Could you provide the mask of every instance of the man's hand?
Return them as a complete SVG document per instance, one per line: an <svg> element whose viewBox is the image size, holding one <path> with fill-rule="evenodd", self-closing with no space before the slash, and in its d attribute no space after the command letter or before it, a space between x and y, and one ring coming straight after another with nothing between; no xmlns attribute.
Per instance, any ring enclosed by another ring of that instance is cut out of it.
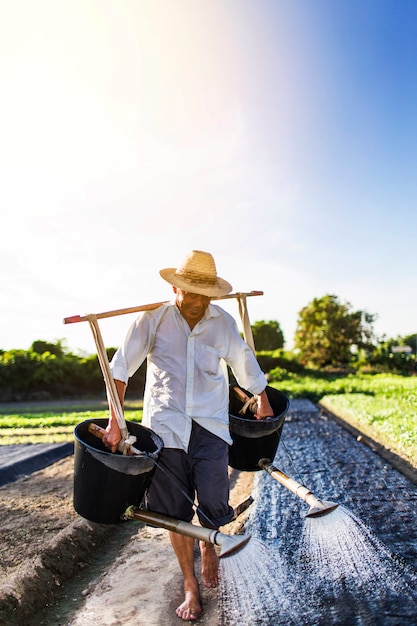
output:
<svg viewBox="0 0 417 626"><path fill-rule="evenodd" d="M118 445L122 438L115 411L109 398L110 418L106 429L106 433L103 437L103 444L114 453L118 450ZM123 409L125 391L126 389L126 384L120 380L114 379L118 396Z"/></svg>
<svg viewBox="0 0 417 626"><path fill-rule="evenodd" d="M253 416L258 420L266 419L268 417L274 417L274 412L270 404L265 390L258 395L258 408L256 414Z"/></svg>
<svg viewBox="0 0 417 626"><path fill-rule="evenodd" d="M114 453L118 450L118 445L122 438L120 430L118 424L116 420L110 420L106 428L106 433L103 437L103 444Z"/></svg>

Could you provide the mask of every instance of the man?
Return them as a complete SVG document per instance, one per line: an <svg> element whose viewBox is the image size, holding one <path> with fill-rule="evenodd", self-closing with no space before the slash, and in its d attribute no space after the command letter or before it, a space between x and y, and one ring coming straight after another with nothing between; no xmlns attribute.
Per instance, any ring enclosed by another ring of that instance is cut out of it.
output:
<svg viewBox="0 0 417 626"><path fill-rule="evenodd" d="M124 344L113 357L111 369L122 404L129 378L147 357L147 372L144 398L143 425L148 426L164 440L164 448L158 461L163 469L156 467L148 492L147 505L150 510L190 523L194 515L193 503L196 495L198 501L197 514L203 527L218 528L231 520L233 511L229 504L228 447L232 442L229 431L228 364L240 385L258 397L257 420L274 415L264 390L267 382L252 351L241 338L234 319L220 307L209 302L211 297L226 295L232 291L231 285L217 275L216 265L211 254L193 250L178 268L168 268L160 271L160 275L173 286L175 300L154 310L143 312L130 328ZM185 599L175 612L184 620L196 620L202 611L199 589L194 567L194 539L170 531L170 539L183 575ZM213 544L200 541L202 578L206 588L218 585L218 558ZM114 410L111 414L104 442L114 453L121 438Z"/></svg>

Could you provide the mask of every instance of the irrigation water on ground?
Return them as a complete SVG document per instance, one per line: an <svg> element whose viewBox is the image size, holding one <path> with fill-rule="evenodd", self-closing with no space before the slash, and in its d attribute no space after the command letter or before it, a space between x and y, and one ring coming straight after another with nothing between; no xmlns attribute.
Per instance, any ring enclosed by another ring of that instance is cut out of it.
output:
<svg viewBox="0 0 417 626"><path fill-rule="evenodd" d="M390 468L371 450L365 449L337 425L316 414L295 416L284 428L287 450L282 445L274 461L277 465L301 468L308 483L314 487L314 492L342 503L327 515L310 518L305 517L308 507L264 473L257 474L253 496L255 500L246 528L253 538L246 546L220 563L220 623L224 626L332 626L414 626L417 622L417 537L415 521L417 487ZM356 488L350 492L348 487L353 484Z"/></svg>
<svg viewBox="0 0 417 626"><path fill-rule="evenodd" d="M221 623L225 626L275 626L292 624L296 626L309 625L400 625L417 623L417 574L403 562L394 556L362 522L343 506L324 516L306 520L294 562L288 563L274 546L253 538L246 546L221 562Z"/></svg>

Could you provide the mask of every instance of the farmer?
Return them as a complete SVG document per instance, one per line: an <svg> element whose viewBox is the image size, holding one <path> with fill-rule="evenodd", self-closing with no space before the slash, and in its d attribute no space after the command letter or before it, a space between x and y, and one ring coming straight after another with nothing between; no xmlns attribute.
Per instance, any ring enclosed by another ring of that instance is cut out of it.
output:
<svg viewBox="0 0 417 626"><path fill-rule="evenodd" d="M144 397L143 424L158 434L165 444L158 461L167 471L156 468L147 496L147 506L152 511L190 523L194 515L193 503L196 496L198 502L197 515L202 526L216 529L232 520L233 510L229 504L228 447L232 442L229 431L229 403L227 363L242 387L258 396L257 420L274 415L264 390L267 382L252 351L241 337L234 319L220 307L210 303L210 297L226 295L232 291L231 285L218 276L212 254L193 250L178 268L160 270L160 276L173 286L174 300L154 310L141 313L128 332L124 345L118 349L111 362L111 370L122 405L128 380L147 357L147 373ZM202 612L201 601L194 565L194 539L170 531L170 539L183 575L185 599L175 611L182 620L196 620ZM214 545L201 541L200 546L203 584L209 588L218 586L218 559ZM121 437L113 407L104 439L105 445L115 452ZM175 484L168 476L175 476Z"/></svg>

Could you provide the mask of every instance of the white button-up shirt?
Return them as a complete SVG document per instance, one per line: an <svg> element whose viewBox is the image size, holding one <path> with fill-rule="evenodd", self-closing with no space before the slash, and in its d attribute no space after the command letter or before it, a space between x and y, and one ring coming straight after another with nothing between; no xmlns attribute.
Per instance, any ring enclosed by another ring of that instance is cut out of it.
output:
<svg viewBox="0 0 417 626"><path fill-rule="evenodd" d="M113 377L126 383L147 357L147 369L142 423L162 437L165 447L183 449L187 452L193 420L228 443L232 443L229 431L229 394L227 364L230 366L239 384L252 393L257 394L265 389L267 381L252 351L240 336L236 323L232 316L218 306L210 303L203 318L191 330L175 303L171 302L155 310L142 313L129 329L124 345L119 348L112 359L111 368Z"/></svg>

